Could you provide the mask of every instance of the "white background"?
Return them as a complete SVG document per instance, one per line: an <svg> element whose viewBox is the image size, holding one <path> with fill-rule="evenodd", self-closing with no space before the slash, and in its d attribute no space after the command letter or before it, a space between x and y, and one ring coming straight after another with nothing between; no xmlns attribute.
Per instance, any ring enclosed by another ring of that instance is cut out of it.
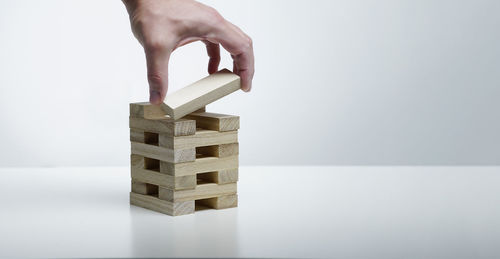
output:
<svg viewBox="0 0 500 259"><path fill-rule="evenodd" d="M240 146L241 165L303 165L326 164L351 165L427 165L500 164L500 15L500 1L459 1L428 0L422 1L346 1L205 1L253 37L256 59L256 72L253 91L249 95L239 92L208 106L209 111L241 115ZM82 1L0 1L0 166L126 166L129 158L128 103L148 100L143 51L130 32L126 10L120 1ZM195 43L175 51L171 61L170 74L171 91L177 89L206 75L207 57L202 43ZM230 58L226 53L221 67L229 67Z"/></svg>

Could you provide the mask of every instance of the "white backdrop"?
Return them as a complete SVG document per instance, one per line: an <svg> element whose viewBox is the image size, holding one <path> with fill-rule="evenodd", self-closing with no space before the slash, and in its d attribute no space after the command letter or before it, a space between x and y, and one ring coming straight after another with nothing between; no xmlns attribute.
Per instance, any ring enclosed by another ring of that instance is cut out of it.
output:
<svg viewBox="0 0 500 259"><path fill-rule="evenodd" d="M312 165L316 164L361 165L385 164L390 165L427 165L500 164L500 2L479 0L448 1L440 0L413 1L409 0L379 1L346 0L340 1L204 1L220 11L226 18L239 26L253 38L256 57L256 72L253 91L249 94L238 92L207 107L211 111L241 115L240 148L241 165ZM129 157L128 126L128 103L148 100L144 57L140 46L131 34L125 8L120 1L13 1L0 1L0 166L87 166L127 165ZM195 43L175 51L170 68L171 91L205 76L207 59L203 44ZM227 67L232 63L226 53L220 67Z"/></svg>

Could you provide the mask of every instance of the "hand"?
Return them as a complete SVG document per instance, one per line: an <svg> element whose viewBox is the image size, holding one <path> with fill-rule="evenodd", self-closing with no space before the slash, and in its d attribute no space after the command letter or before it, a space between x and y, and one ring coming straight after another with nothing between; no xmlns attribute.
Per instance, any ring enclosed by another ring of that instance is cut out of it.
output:
<svg viewBox="0 0 500 259"><path fill-rule="evenodd" d="M145 50L147 65L147 74L150 91L150 102L154 104L162 104L168 89L168 66L170 55L176 48L195 41L202 40L206 45L209 58L208 69L209 74L217 72L220 61L220 45L230 53L233 59L233 72L241 76L241 88L245 91L250 91L254 72L254 61L252 39L236 26L225 20L215 9L191 0L123 0L129 14L133 33Z"/></svg>

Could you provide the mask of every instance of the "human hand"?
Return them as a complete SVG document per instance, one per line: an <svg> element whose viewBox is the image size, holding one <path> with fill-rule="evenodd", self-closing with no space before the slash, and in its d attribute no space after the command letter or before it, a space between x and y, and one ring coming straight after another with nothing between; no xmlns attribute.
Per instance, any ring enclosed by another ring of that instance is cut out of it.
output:
<svg viewBox="0 0 500 259"><path fill-rule="evenodd" d="M220 45L231 54L233 61L233 72L241 76L241 90L250 91L254 72L254 60L252 39L236 26L224 19L215 9L192 0L123 0L129 14L132 30L134 34L145 50L147 65L147 75L150 91L150 102L154 104L162 104L168 89L168 64L171 53L180 46L199 40L205 42L209 59L207 71L211 74L217 71L220 61Z"/></svg>

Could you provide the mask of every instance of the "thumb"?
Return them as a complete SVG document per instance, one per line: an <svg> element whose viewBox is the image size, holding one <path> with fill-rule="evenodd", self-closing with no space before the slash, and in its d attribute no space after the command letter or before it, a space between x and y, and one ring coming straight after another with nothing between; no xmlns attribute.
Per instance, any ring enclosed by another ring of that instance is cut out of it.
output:
<svg viewBox="0 0 500 259"><path fill-rule="evenodd" d="M157 105L163 102L167 93L168 87L168 65L171 52L164 48L159 49L146 49L147 75L149 85L150 99L150 103Z"/></svg>

